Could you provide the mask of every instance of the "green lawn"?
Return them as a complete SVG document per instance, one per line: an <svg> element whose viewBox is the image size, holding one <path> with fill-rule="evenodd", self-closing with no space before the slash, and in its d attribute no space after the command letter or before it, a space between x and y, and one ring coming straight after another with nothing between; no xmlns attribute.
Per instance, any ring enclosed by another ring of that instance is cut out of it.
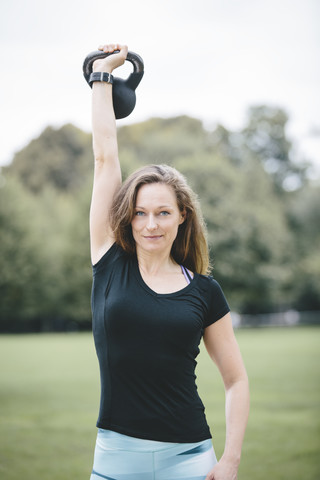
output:
<svg viewBox="0 0 320 480"><path fill-rule="evenodd" d="M95 424L99 403L99 373L91 334L0 336L0 479L5 480L88 480L90 475L96 433ZM240 330L236 333L249 374L251 389L251 414L244 445L239 480L320 480L320 474L320 340L320 328L288 328L284 329L256 329ZM212 429L215 449L218 455L222 452L224 440L224 396L221 378L203 350L199 357L198 380L200 393L206 406L207 417Z"/></svg>

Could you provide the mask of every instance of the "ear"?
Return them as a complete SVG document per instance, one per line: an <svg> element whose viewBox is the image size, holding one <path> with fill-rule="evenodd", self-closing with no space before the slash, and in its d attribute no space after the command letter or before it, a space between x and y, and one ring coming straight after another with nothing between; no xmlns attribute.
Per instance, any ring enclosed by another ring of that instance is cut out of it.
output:
<svg viewBox="0 0 320 480"><path fill-rule="evenodd" d="M180 218L179 225L181 225L186 219L186 215L187 215L185 210L181 212L180 213Z"/></svg>

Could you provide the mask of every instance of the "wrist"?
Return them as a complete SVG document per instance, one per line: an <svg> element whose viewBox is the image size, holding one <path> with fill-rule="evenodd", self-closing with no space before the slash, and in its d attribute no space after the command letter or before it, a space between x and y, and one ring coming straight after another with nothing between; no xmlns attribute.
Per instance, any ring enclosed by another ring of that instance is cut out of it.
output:
<svg viewBox="0 0 320 480"><path fill-rule="evenodd" d="M239 454L232 452L233 453L224 452L221 458L223 461L238 468L240 463L241 458L241 454Z"/></svg>
<svg viewBox="0 0 320 480"><path fill-rule="evenodd" d="M113 75L109 74L111 73L103 72L92 72L90 75L88 83L92 88L93 83L96 82L103 82L109 84L113 84Z"/></svg>
<svg viewBox="0 0 320 480"><path fill-rule="evenodd" d="M106 61L106 59L98 59L94 61L92 67L92 72L103 72L111 74L112 73L114 69L111 63L111 62Z"/></svg>
<svg viewBox="0 0 320 480"><path fill-rule="evenodd" d="M102 72L110 74L112 74L113 70L113 68L109 67L105 67L97 65L94 64L97 62L94 62L92 70L93 74L95 72Z"/></svg>

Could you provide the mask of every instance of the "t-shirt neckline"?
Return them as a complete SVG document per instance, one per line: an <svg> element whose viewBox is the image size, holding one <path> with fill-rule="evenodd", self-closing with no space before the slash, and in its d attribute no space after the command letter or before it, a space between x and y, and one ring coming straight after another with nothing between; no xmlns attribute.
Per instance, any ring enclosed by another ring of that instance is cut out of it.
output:
<svg viewBox="0 0 320 480"><path fill-rule="evenodd" d="M142 276L140 271L137 257L135 256L133 260L134 272L139 283L145 290L154 296L163 298L166 297L171 297L178 296L192 289L197 282L198 277L198 273L194 272L193 277L188 285L187 285L181 289L174 292L168 293L159 293L155 291L147 285Z"/></svg>

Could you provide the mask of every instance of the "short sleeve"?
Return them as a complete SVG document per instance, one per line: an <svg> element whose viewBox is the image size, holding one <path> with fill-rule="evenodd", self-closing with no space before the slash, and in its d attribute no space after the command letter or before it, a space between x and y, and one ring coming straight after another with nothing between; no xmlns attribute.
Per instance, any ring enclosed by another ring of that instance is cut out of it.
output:
<svg viewBox="0 0 320 480"><path fill-rule="evenodd" d="M207 327L214 323L230 312L230 309L228 303L224 294L221 287L217 281L211 277L208 277L210 284L210 305L207 317L204 323L204 327Z"/></svg>
<svg viewBox="0 0 320 480"><path fill-rule="evenodd" d="M119 247L115 242L108 250L100 259L96 264L92 265L93 276L94 276L102 270L104 270L109 267L108 266L113 264L118 258L124 254L124 253L121 247Z"/></svg>

